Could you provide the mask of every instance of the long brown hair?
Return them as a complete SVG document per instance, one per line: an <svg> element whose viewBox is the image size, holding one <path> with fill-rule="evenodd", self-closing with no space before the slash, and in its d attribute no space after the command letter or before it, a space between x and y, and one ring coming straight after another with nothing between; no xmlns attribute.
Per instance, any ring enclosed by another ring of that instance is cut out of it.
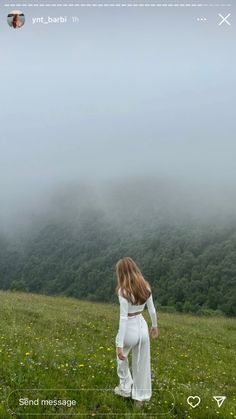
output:
<svg viewBox="0 0 236 419"><path fill-rule="evenodd" d="M17 24L17 20L18 16L17 14L14 14L13 18L12 23L13 28L16 28Z"/></svg>
<svg viewBox="0 0 236 419"><path fill-rule="evenodd" d="M135 305L144 304L146 300L147 300L151 293L151 288L148 282L144 278L139 268L132 258L128 257L124 257L117 262L116 267L116 272L118 284L116 288L117 295L119 293L130 302Z"/></svg>

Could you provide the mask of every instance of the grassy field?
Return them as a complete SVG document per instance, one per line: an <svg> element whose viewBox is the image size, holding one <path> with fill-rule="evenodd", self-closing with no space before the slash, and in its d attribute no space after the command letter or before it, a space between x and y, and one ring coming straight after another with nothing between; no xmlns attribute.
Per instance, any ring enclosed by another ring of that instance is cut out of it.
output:
<svg viewBox="0 0 236 419"><path fill-rule="evenodd" d="M114 343L118 325L119 306L86 302L70 298L44 296L20 293L0 292L0 419L17 418L23 419L36 418L69 418L68 413L74 413L71 417L130 418L170 418L219 419L236 418L235 374L236 320L218 317L212 318L201 318L188 315L159 313L160 339L151 341L153 396L150 402L141 408L134 405L132 399L123 399L114 395L113 389L118 383L116 372L116 361ZM53 400L75 400L77 406L46 406L41 404ZM187 404L186 400L189 395L200 396L201 404L194 409ZM219 395L228 397L219 409L213 397ZM40 405L20 406L19 399L27 398ZM146 310L144 317L150 322Z"/></svg>

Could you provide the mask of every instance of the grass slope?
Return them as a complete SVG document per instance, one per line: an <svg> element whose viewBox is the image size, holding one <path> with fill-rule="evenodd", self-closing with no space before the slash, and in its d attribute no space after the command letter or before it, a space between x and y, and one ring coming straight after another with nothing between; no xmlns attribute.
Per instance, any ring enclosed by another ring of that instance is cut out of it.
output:
<svg viewBox="0 0 236 419"><path fill-rule="evenodd" d="M188 315L159 313L160 339L151 341L153 396L149 404L141 408L134 406L132 399L122 399L112 393L117 382L114 343L118 325L119 305L92 303L64 297L52 297L20 293L0 292L0 419L6 419L14 417L22 419L31 418L68 418L68 413L75 413L74 417L133 418L138 417L157 418L221 419L236 418L235 403L235 372L234 368L236 341L236 320L223 318L199 318ZM77 403L75 407L18 406L18 400L21 396L33 399L75 399ZM202 400L199 406L193 410L185 401L189 395L199 395ZM213 395L224 395L228 398L219 409L213 399ZM25 415L30 412L40 412L39 416ZM9 409L19 413L12 416ZM144 316L149 321L147 311Z"/></svg>

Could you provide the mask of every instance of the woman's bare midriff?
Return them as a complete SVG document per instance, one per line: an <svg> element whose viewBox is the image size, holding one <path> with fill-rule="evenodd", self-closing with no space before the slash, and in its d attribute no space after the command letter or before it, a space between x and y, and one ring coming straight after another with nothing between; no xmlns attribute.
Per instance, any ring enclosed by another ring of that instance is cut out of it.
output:
<svg viewBox="0 0 236 419"><path fill-rule="evenodd" d="M129 318L130 317L136 315L143 313L141 312L136 312L134 313L128 313Z"/></svg>

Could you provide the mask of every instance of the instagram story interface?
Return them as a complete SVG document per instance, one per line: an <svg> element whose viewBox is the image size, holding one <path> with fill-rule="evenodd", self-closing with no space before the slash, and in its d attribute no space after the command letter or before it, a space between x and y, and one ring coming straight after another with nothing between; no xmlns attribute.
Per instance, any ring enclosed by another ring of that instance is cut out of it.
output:
<svg viewBox="0 0 236 419"><path fill-rule="evenodd" d="M235 350L236 346L236 149L235 84L236 80L235 29L235 2L128 0L50 1L27 0L23 2L2 2L0 6L1 62L0 166L1 170L0 251L0 419L90 417L118 419L123 418L223 419L236 418Z"/></svg>

